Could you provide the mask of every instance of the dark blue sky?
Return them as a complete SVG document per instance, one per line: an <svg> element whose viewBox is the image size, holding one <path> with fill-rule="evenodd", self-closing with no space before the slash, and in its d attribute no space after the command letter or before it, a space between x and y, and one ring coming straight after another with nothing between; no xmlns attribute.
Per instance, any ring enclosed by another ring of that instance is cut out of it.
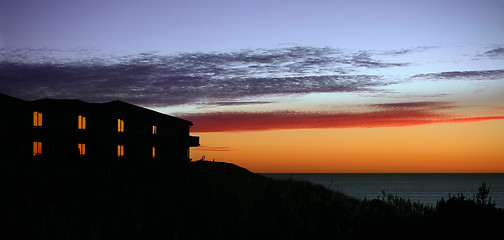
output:
<svg viewBox="0 0 504 240"><path fill-rule="evenodd" d="M303 45L361 49L395 49L437 44L501 44L504 36L504 2L500 0L450 0L402 1L398 0L376 1L367 0L345 1L286 1L270 0L248 1L196 1L192 0L176 1L152 0L137 1L105 0L72 1L64 0L1 0L0 5L0 47L19 48L95 48L106 51L159 51L166 53L201 51L226 51L247 48L268 48L294 43Z"/></svg>

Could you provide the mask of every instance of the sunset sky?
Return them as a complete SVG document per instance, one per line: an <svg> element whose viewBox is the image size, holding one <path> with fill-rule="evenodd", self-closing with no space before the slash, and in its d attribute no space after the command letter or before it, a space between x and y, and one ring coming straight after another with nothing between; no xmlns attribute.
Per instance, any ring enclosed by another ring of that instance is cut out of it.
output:
<svg viewBox="0 0 504 240"><path fill-rule="evenodd" d="M77 99L93 102L120 100L193 121L192 135L200 136L201 147L190 150L193 159L205 158L234 163L255 172L504 172L504 0L348 1L278 1L274 0L242 1L176 1L148 0L136 1L102 0L73 1L63 0L0 0L0 92L27 100L46 98Z"/></svg>

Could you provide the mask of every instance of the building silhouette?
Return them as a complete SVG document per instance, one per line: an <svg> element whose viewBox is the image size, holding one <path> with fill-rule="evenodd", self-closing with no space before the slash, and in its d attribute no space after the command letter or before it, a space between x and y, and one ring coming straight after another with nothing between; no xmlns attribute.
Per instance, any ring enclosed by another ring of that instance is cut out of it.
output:
<svg viewBox="0 0 504 240"><path fill-rule="evenodd" d="M27 162L48 159L57 159L65 161L75 159L133 161L155 160L177 163L190 161L189 148L199 146L199 137L189 135L190 128L193 124L189 121L167 115L141 107L120 101L113 101L105 103L89 103L78 100L44 99L32 101L27 101L2 94L0 94L0 112L2 112L0 119L0 150L4 159L15 162L22 161Z"/></svg>

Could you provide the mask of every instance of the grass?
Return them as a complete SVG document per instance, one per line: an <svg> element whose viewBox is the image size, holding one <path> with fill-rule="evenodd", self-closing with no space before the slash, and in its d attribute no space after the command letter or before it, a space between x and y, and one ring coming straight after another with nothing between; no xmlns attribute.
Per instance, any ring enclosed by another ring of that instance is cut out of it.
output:
<svg viewBox="0 0 504 240"><path fill-rule="evenodd" d="M60 166L34 165L3 168L6 177L4 190L6 203L3 208L1 239L116 239L120 238L157 239L330 239L453 239L504 239L504 211L492 205L486 186L481 187L476 198L469 199L459 195L440 200L435 208L427 206L384 193L381 198L361 201L307 182L291 180L277 180L258 175L231 164L215 162L197 161L186 165L174 166L158 162L126 163L117 162L106 166L91 166L85 163L76 163L71 166Z"/></svg>

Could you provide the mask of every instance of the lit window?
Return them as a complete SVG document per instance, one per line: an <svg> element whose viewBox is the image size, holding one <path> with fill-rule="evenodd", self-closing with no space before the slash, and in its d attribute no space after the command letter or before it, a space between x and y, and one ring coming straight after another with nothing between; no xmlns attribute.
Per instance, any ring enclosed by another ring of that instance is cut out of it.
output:
<svg viewBox="0 0 504 240"><path fill-rule="evenodd" d="M81 143L79 143L78 146L80 154L81 155L85 155L86 153L86 145Z"/></svg>
<svg viewBox="0 0 504 240"><path fill-rule="evenodd" d="M124 121L120 119L118 119L118 132L124 132Z"/></svg>
<svg viewBox="0 0 504 240"><path fill-rule="evenodd" d="M152 158L155 158L156 153L155 149L156 151L155 147L152 147Z"/></svg>
<svg viewBox="0 0 504 240"><path fill-rule="evenodd" d="M78 129L80 129L85 130L86 128L86 117L84 117L80 115L78 117Z"/></svg>
<svg viewBox="0 0 504 240"><path fill-rule="evenodd" d="M33 142L33 156L36 156L42 154L42 142Z"/></svg>
<svg viewBox="0 0 504 240"><path fill-rule="evenodd" d="M118 145L117 148L117 153L118 157L120 157L124 156L124 146L122 145Z"/></svg>
<svg viewBox="0 0 504 240"><path fill-rule="evenodd" d="M152 126L152 134L157 134L157 126Z"/></svg>
<svg viewBox="0 0 504 240"><path fill-rule="evenodd" d="M34 111L33 114L33 126L36 126L41 127L42 125L42 113L40 113L36 111Z"/></svg>

